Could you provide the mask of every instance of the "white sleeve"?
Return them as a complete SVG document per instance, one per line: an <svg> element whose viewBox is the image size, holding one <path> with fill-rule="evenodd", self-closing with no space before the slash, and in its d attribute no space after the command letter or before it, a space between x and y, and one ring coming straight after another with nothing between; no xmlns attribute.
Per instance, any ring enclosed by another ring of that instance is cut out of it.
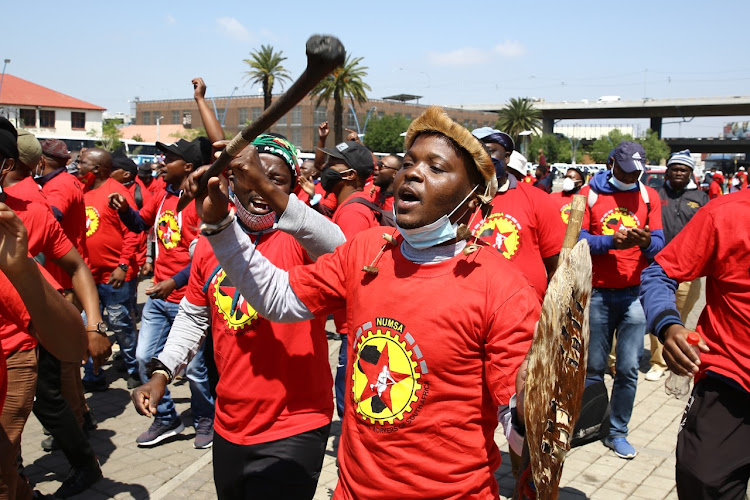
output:
<svg viewBox="0 0 750 500"><path fill-rule="evenodd" d="M511 410L516 407L516 395L514 394L511 398L509 405L498 406L498 419L503 428L505 436L510 448L518 455L522 455L525 437L519 434L512 422L512 414Z"/></svg>
<svg viewBox="0 0 750 500"><path fill-rule="evenodd" d="M180 302L178 312L173 323L163 351L156 357L170 370L174 376L183 371L198 350L205 337L210 325L210 311L208 307L197 306L191 303L184 297Z"/></svg>
<svg viewBox="0 0 750 500"><path fill-rule="evenodd" d="M329 219L300 201L295 195L291 193L286 209L278 222L277 228L293 236L306 251L313 261L323 254L332 253L337 247L345 242L345 237L340 228Z"/></svg>

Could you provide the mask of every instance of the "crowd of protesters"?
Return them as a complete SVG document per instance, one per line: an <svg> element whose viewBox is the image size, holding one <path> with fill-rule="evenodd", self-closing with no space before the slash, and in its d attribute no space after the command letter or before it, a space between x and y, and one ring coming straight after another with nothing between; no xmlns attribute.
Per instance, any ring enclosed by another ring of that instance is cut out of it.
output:
<svg viewBox="0 0 750 500"><path fill-rule="evenodd" d="M574 194L587 201L580 238L589 242L593 272L586 385L603 384L606 373L614 374L603 445L625 460L638 454L627 438L645 335L651 333L651 369L644 379L658 381L668 369L680 375L695 373L696 384L678 439L676 476L679 495L685 498L740 498L748 479L748 361L749 243L744 221L750 199L743 167L727 183L720 172L707 172L703 192L694 178L695 161L688 150L669 157L664 185L656 190L639 181L648 160L641 145L623 141L608 155L608 168L590 177L580 167L569 167L558 191L544 161L532 179L511 135L487 126L469 132L438 107L430 107L408 127L404 153L376 156L352 133L345 142L327 148L328 123L319 124L315 160L300 161L295 145L279 134L261 134L232 160L226 174L209 180L208 191L179 211L180 196L197 195L198 178L226 144L223 130L205 102L205 82L193 79L194 93L208 137L157 144L164 162L138 166L125 155L94 147L72 154L61 140L39 140L0 117L0 282L0 339L3 349L0 359L0 500L39 497L22 472L21 433L32 410L49 434L42 448L62 450L71 468L55 497L64 498L83 492L103 476L87 434L98 425L84 393L109 390L104 371L116 341L118 358L112 365L126 380L136 411L153 419L134 445L156 447L186 429L167 386L179 375L189 380L196 449L213 448L214 481L219 498L313 498L335 409L342 422L336 498L497 498L500 454L492 434L500 421L509 440L514 474L519 477L523 464L523 408L515 404L524 388L518 373L529 349L547 286L556 269ZM696 329L703 339L696 351L687 344L684 322L700 294L700 276L707 276L707 306ZM332 316L340 344L337 373L331 377L325 322ZM153 277L141 312L136 299L139 282ZM733 457L719 466L710 458L720 453Z"/></svg>

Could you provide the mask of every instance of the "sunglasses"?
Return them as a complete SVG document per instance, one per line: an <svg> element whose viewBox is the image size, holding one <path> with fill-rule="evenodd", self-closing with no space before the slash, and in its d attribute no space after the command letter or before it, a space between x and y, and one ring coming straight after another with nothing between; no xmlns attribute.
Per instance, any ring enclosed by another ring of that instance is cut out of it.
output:
<svg viewBox="0 0 750 500"><path fill-rule="evenodd" d="M382 161L378 161L377 164L377 165L379 169L391 169L397 171L400 169L396 168L395 168L386 164L385 165Z"/></svg>

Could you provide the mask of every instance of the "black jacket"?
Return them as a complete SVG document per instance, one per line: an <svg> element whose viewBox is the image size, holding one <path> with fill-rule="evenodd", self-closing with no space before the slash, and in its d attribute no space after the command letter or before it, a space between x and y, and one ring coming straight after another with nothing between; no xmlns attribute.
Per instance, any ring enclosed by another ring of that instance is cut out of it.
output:
<svg viewBox="0 0 750 500"><path fill-rule="evenodd" d="M708 196L704 191L696 189L684 190L678 192L670 188L665 181L663 186L657 189L657 191L661 199L662 209L662 219L665 242L668 244L696 213L700 207L704 206L709 200Z"/></svg>

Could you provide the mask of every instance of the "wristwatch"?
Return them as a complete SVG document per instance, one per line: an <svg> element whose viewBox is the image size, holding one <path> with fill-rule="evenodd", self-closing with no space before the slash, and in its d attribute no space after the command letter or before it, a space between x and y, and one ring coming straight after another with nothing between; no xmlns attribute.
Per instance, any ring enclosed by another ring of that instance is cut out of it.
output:
<svg viewBox="0 0 750 500"><path fill-rule="evenodd" d="M108 329L107 328L107 324L103 321L101 321L96 324L95 328L87 328L86 332L95 332L106 336L107 334Z"/></svg>
<svg viewBox="0 0 750 500"><path fill-rule="evenodd" d="M119 264L117 267L127 273L129 266L126 264Z"/></svg>

